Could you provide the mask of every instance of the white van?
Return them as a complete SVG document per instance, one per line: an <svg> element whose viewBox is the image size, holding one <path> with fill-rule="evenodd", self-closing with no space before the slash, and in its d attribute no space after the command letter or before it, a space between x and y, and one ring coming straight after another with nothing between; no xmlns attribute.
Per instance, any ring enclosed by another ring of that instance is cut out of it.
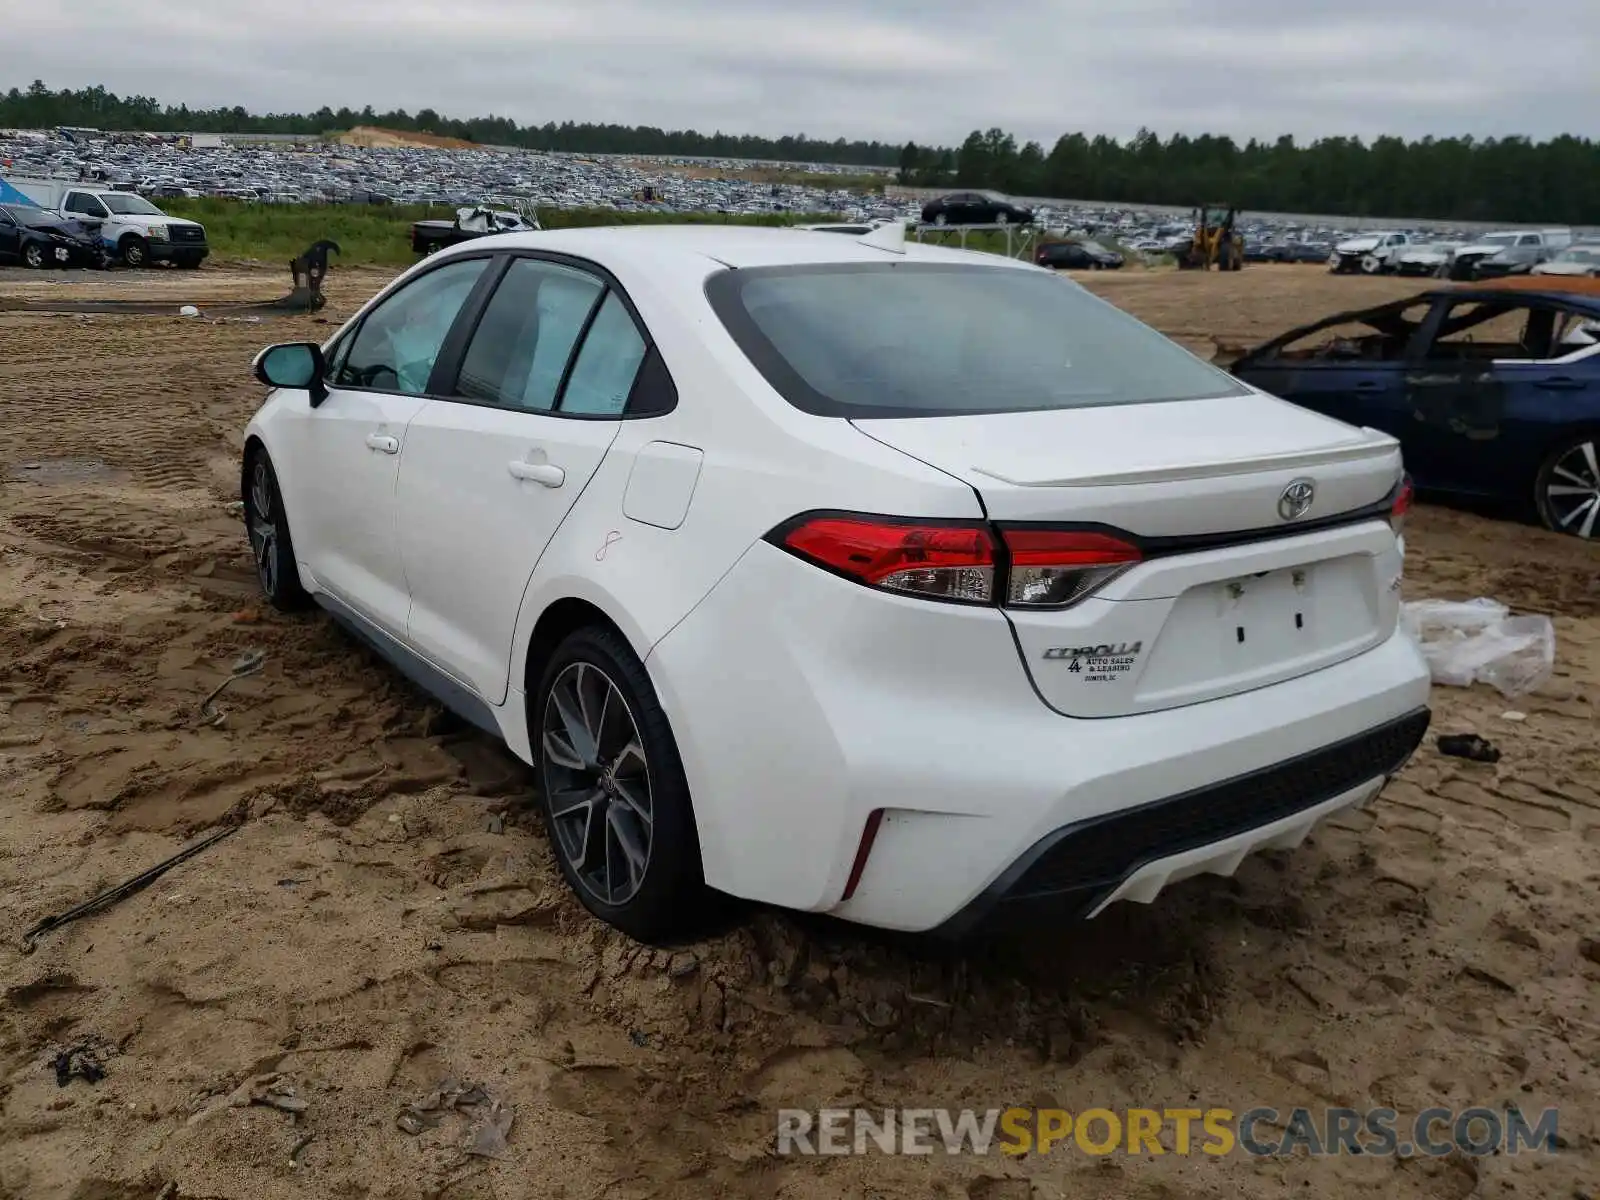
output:
<svg viewBox="0 0 1600 1200"><path fill-rule="evenodd" d="M183 268L198 268L209 253L205 229L200 223L167 216L155 205L134 193L58 180L9 177L4 181L41 207L67 217L100 224L101 237L127 266L138 267L159 261L170 261Z"/></svg>

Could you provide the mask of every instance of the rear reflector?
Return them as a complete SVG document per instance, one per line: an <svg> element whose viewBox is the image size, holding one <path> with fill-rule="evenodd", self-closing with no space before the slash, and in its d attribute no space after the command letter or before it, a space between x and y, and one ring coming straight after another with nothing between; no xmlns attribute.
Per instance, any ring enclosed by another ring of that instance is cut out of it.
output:
<svg viewBox="0 0 1600 1200"><path fill-rule="evenodd" d="M806 517L788 528L774 531L775 539L786 548L825 567L870 586L929 598L980 603L993 602L996 555L995 541L986 526L905 521L882 517L829 516Z"/></svg>
<svg viewBox="0 0 1600 1200"><path fill-rule="evenodd" d="M855 858L840 901L849 900L854 894L858 886L877 836L884 814L884 810L878 809L872 811L867 818Z"/></svg>

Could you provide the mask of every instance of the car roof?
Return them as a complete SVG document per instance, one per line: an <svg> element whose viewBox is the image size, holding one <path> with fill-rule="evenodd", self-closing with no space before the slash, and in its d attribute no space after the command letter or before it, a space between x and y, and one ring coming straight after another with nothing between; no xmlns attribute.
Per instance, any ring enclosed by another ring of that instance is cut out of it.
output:
<svg viewBox="0 0 1600 1200"><path fill-rule="evenodd" d="M858 262L932 261L1038 270L1030 264L999 255L938 247L907 241L903 256L852 237L817 238L813 230L749 226L678 224L643 224L591 227L494 235L494 245L510 249L541 250L591 259L605 266L620 259L637 265L650 264L663 269L694 267L707 271L714 264L736 268ZM476 239L466 245L482 246L487 239Z"/></svg>

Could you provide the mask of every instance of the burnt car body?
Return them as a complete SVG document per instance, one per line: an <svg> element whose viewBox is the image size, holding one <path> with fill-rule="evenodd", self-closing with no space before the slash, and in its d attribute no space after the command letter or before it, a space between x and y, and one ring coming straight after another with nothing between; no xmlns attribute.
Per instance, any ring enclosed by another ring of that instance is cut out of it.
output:
<svg viewBox="0 0 1600 1200"><path fill-rule="evenodd" d="M1234 360L1227 368L1241 380L1297 405L1358 425L1386 431L1400 440L1407 467L1420 490L1508 501L1530 512L1549 528L1587 538L1600 537L1600 279L1520 276L1475 284L1444 285L1400 301L1339 313L1287 332Z"/></svg>
<svg viewBox="0 0 1600 1200"><path fill-rule="evenodd" d="M18 204L0 204L0 262L17 263L35 269L78 266L100 267L105 265L106 256L95 224L63 218L42 208Z"/></svg>
<svg viewBox="0 0 1600 1200"><path fill-rule="evenodd" d="M1016 203L1000 193L984 191L953 192L924 204L921 215L923 223L937 225L953 225L1032 224L1034 217L1032 210Z"/></svg>

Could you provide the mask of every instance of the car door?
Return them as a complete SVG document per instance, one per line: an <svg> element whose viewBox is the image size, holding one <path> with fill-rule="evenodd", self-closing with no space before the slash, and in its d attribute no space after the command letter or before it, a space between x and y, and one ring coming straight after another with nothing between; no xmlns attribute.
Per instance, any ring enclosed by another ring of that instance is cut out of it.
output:
<svg viewBox="0 0 1600 1200"><path fill-rule="evenodd" d="M1549 312L1514 300L1480 297L1441 298L1409 348L1405 382L1406 405L1411 415L1411 428L1406 441L1406 457L1420 485L1458 493L1488 494L1500 491L1506 473L1512 469L1502 435L1511 383L1529 384L1508 366L1538 357L1540 352L1529 339L1549 340Z"/></svg>
<svg viewBox="0 0 1600 1200"><path fill-rule="evenodd" d="M448 339L475 288L485 281L492 258L486 254L444 262L411 278L380 301L331 349L326 398L316 408L307 403L285 427L292 444L284 457L291 473L284 502L294 524L297 554L324 591L393 637L403 638L410 604L396 530L395 491L409 423L426 404L434 373Z"/></svg>
<svg viewBox="0 0 1600 1200"><path fill-rule="evenodd" d="M1600 416L1600 383L1591 349L1565 338L1583 316L1535 302L1526 309L1526 325L1522 340L1525 357L1501 357L1490 363L1490 370L1464 378L1451 404L1451 420L1435 431L1439 454L1450 461L1457 490L1522 499L1530 494L1535 473L1563 432L1589 426Z"/></svg>
<svg viewBox="0 0 1600 1200"><path fill-rule="evenodd" d="M507 690L511 643L522 596L537 561L602 461L617 434L647 343L624 297L609 277L578 263L531 256L512 256L465 347L449 399L434 399L412 420L400 473L397 506L402 554L412 602L406 637L412 648L491 704L503 703Z"/></svg>

